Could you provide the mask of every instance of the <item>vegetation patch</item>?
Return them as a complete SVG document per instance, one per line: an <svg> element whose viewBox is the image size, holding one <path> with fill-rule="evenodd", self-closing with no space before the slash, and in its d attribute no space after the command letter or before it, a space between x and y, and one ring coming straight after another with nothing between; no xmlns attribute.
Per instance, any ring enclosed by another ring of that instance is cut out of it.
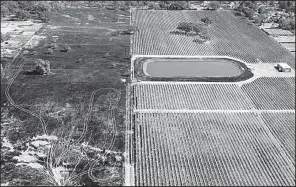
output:
<svg viewBox="0 0 296 187"><path fill-rule="evenodd" d="M99 15L97 9L70 8L61 12L70 16L64 18L60 13L50 14L50 22L37 34L46 36L45 40L18 56L7 71L5 76L15 77L10 88L6 91L9 84L8 80L1 79L1 132L13 146L14 151L6 153L5 161L1 170L1 178L4 183L21 185L123 185L123 157L125 133L124 119L125 113L125 85L120 79L124 78L123 74L129 70L129 46L129 36L119 35L114 38L106 35L112 30L128 29L129 22L119 24L110 22L114 16L112 11L104 10ZM84 23L90 22L94 23L77 29L77 24L71 17L76 17ZM56 136L56 140L47 140L40 122L44 122L49 137ZM21 160L28 155L35 158L26 163ZM18 169L23 168L28 172L22 172L28 176L19 175ZM88 13L97 18L93 20L87 20ZM7 94L12 98L14 105L9 102ZM106 58L102 58L106 53L110 53ZM49 50L53 54L44 54ZM51 150L51 154L48 153L48 145ZM65 48L67 52L60 52ZM51 162L46 164L45 159ZM2 173L7 173L3 177Z"/></svg>

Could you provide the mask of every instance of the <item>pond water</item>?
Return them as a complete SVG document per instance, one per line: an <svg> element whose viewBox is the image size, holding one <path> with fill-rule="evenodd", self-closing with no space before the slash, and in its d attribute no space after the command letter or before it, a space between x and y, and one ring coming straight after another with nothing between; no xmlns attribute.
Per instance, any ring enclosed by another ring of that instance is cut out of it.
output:
<svg viewBox="0 0 296 187"><path fill-rule="evenodd" d="M242 72L240 66L231 61L223 60L202 60L196 59L198 60L160 60L145 62L143 66L145 74L154 77L231 77L240 75Z"/></svg>

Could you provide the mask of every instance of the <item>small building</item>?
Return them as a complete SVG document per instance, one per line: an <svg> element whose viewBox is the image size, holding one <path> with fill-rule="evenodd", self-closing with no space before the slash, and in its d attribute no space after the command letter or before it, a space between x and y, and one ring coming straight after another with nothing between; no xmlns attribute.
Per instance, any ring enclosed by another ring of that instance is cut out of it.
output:
<svg viewBox="0 0 296 187"><path fill-rule="evenodd" d="M277 67L280 72L291 72L291 67L285 63L279 63L278 62Z"/></svg>

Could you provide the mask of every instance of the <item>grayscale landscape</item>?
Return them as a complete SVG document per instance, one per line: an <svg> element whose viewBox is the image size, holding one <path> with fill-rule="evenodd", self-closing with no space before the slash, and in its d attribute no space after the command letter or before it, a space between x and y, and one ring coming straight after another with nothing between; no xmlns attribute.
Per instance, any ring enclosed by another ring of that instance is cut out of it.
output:
<svg viewBox="0 0 296 187"><path fill-rule="evenodd" d="M188 186L295 186L295 1L1 1L1 186Z"/></svg>

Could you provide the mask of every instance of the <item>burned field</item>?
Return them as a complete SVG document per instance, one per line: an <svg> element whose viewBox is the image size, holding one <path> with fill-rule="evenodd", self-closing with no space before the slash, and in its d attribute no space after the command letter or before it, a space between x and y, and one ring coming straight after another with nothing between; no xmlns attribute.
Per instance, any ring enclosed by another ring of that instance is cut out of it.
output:
<svg viewBox="0 0 296 187"><path fill-rule="evenodd" d="M4 120L13 119L18 122L12 127L8 125L2 125L2 133L15 148L15 154L19 155L28 148L26 143L32 141L33 137L40 136L45 133L41 124L45 126L48 136L55 136L59 139L81 142L72 146L81 147L80 143L87 144L84 148L84 161L78 164L82 169L85 165L89 172L81 171L74 171L81 184L123 185L123 172L122 163L115 163L111 154L123 157L124 147L125 125L124 127L126 97L125 86L129 70L129 53L130 35L119 35L117 30L125 30L129 25L129 18L113 22L115 15L129 16L129 12L119 11L115 14L112 10L101 10L86 8L73 8L64 10L61 14L51 15L51 22L43 27L37 35L46 36L38 46L28 50L26 54L22 53L10 66L5 77L1 82L1 113ZM49 60L51 72L47 75L37 75L33 73L34 63L38 59ZM1 173L7 173L1 177L4 181L11 181L18 166L15 166L10 170L5 167ZM97 164L94 160L99 158L100 153L108 159ZM10 104L8 94L16 106ZM74 184L78 184L78 180L70 178ZM100 176L107 180L99 180ZM51 47L50 53L45 52ZM12 80L18 71L17 76ZM101 168L103 162L105 166ZM40 186L44 183L40 181Z"/></svg>

